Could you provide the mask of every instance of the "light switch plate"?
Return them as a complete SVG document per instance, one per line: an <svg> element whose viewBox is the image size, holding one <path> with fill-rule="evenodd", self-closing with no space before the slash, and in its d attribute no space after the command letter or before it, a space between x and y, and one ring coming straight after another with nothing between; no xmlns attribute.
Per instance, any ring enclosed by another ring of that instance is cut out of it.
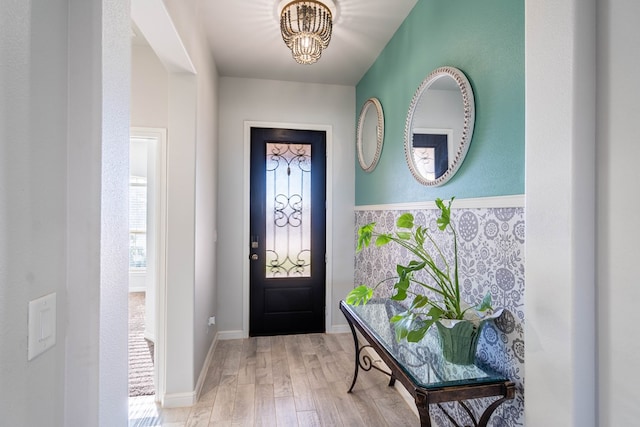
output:
<svg viewBox="0 0 640 427"><path fill-rule="evenodd" d="M56 292L50 294L29 302L28 327L28 359L29 361L53 346L56 342Z"/></svg>

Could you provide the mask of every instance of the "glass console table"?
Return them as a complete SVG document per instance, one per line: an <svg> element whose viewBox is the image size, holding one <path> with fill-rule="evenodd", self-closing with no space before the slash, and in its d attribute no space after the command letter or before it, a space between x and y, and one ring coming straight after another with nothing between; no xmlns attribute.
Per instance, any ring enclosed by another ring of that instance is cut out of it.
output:
<svg viewBox="0 0 640 427"><path fill-rule="evenodd" d="M435 403L455 426L461 426L441 404L445 402L457 402L471 418L475 426L485 427L496 408L506 400L513 399L515 394L515 385L505 377L479 365L455 365L443 360L436 328L431 328L423 340L418 343L398 342L395 337L394 325L390 323L390 318L406 309L397 302L389 299L373 299L365 305L352 306L340 301L340 308L349 323L354 339L356 353L354 377L348 392L352 391L356 382L359 369L367 370L376 369L390 376L389 386L393 386L396 380L400 381L414 398L419 413L421 426L432 426L428 406ZM492 402L477 419L465 400L495 396L499 398ZM376 366L363 349L372 347L392 372L388 372ZM368 343L361 346L355 328L356 328Z"/></svg>

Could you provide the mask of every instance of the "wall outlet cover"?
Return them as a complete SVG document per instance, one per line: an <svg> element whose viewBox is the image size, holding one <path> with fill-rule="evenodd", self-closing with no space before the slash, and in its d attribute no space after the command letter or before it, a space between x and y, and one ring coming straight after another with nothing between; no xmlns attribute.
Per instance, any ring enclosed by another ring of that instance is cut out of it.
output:
<svg viewBox="0 0 640 427"><path fill-rule="evenodd" d="M28 359L29 361L53 346L56 342L56 292L50 294L29 302L28 318Z"/></svg>

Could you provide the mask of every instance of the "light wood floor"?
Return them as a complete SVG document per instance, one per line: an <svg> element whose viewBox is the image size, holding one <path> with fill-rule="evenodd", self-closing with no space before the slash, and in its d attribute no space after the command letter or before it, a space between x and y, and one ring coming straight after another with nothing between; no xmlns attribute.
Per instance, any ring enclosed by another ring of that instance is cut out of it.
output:
<svg viewBox="0 0 640 427"><path fill-rule="evenodd" d="M351 334L311 334L252 338L241 340L219 341L214 350L213 360L198 402L191 408L159 409L148 400L136 409L134 404L130 410L130 426L202 427L227 426L418 426L419 420L396 390L387 386L389 378L376 371L360 372L354 391L346 393L353 376L354 348Z"/></svg>

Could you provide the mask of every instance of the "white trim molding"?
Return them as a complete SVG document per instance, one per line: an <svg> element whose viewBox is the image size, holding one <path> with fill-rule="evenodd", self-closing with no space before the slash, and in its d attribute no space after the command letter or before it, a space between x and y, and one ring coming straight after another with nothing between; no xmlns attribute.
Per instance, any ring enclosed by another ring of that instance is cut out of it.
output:
<svg viewBox="0 0 640 427"><path fill-rule="evenodd" d="M331 327L327 329L326 334L331 334L352 333L348 324L333 324L335 325L331 325Z"/></svg>
<svg viewBox="0 0 640 427"><path fill-rule="evenodd" d="M193 406L197 401L196 394L195 390L190 392L178 393L165 394L161 402L161 408L173 408L188 407Z"/></svg>
<svg viewBox="0 0 640 427"><path fill-rule="evenodd" d="M217 335L217 340L222 341L226 340L241 339L247 338L249 336L242 330L232 330L228 331L219 331Z"/></svg>
<svg viewBox="0 0 640 427"><path fill-rule="evenodd" d="M213 355L215 347L218 341L218 335L217 333L212 341L206 357L202 368L198 377L195 390L196 402L199 400L204 383L210 366L213 359Z"/></svg>
<svg viewBox="0 0 640 427"><path fill-rule="evenodd" d="M460 199L455 199L455 203L452 206L453 209L496 208L516 208L525 207L525 194L518 195L494 196L488 197ZM389 210L409 210L438 209L434 201L426 201L424 202L418 202L398 203L374 205L367 205L355 206L354 211Z"/></svg>

